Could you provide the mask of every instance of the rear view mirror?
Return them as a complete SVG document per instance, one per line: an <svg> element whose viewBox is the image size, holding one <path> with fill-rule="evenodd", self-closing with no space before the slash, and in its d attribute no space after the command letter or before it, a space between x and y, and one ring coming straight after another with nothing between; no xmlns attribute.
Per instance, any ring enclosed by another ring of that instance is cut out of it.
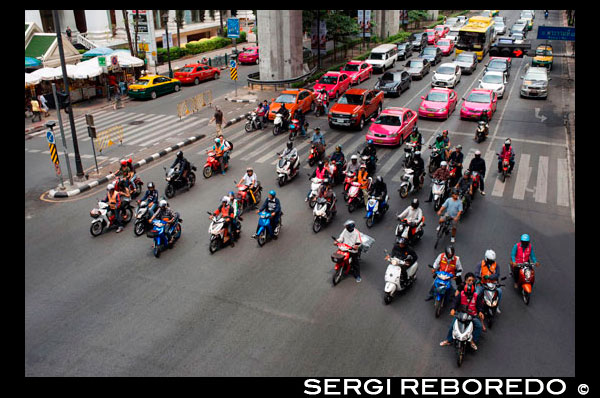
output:
<svg viewBox="0 0 600 398"><path fill-rule="evenodd" d="M421 100L422 98L424 101L425 97L426 96L421 96Z"/></svg>
<svg viewBox="0 0 600 398"><path fill-rule="evenodd" d="M371 118L371 120L370 118L371 122L375 122L375 118Z"/></svg>

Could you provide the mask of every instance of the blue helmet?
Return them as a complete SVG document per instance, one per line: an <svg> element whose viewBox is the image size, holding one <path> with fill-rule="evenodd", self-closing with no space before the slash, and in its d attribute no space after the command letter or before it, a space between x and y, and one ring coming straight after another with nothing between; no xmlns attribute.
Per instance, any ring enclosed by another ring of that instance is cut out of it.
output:
<svg viewBox="0 0 600 398"><path fill-rule="evenodd" d="M274 197L276 196L276 192L274 190L270 190L269 193L271 195Z"/></svg>
<svg viewBox="0 0 600 398"><path fill-rule="evenodd" d="M373 140L369 139L367 142L367 144L373 144Z"/></svg>
<svg viewBox="0 0 600 398"><path fill-rule="evenodd" d="M233 191L229 191L228 195L232 195L233 197L234 193Z"/></svg>
<svg viewBox="0 0 600 398"><path fill-rule="evenodd" d="M529 242L530 240L530 238L528 234L522 234L520 240L523 242Z"/></svg>

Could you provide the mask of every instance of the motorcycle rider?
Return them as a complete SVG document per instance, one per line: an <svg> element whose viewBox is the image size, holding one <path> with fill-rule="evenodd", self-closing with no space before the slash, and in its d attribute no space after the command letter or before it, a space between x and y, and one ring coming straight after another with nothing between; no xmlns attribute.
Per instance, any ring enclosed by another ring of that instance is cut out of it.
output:
<svg viewBox="0 0 600 398"><path fill-rule="evenodd" d="M457 290L457 284L460 284L460 280L462 272L463 271L459 256L455 255L455 250L453 244L446 247L444 252L439 254L433 265L432 274L439 270L452 274L450 294L449 292L447 297L450 297L452 292ZM433 300L434 283L432 283L429 293L425 301Z"/></svg>
<svg viewBox="0 0 600 398"><path fill-rule="evenodd" d="M136 172L135 168L133 164L132 158L128 158L127 163L128 166L130 170L129 174L127 176L130 182L130 187L131 185L132 189L136 189L134 179Z"/></svg>
<svg viewBox="0 0 600 398"><path fill-rule="evenodd" d="M486 331L483 323L484 315L482 311L483 307L483 296L479 294L475 291L474 283L475 279L473 273L470 272L465 275L465 285L459 294L454 297L450 313L453 317L458 309L466 310L467 313L473 317L473 338L470 343L472 349L477 350L476 342L478 342L482 330ZM450 326L446 340L440 341L440 346L447 346L452 344L453 339L452 334L454 323L456 322L456 318L454 318Z"/></svg>
<svg viewBox="0 0 600 398"><path fill-rule="evenodd" d="M423 211L419 206L419 202L418 198L413 198L410 205L401 213L396 217L400 220L407 219L409 231L408 234L410 240L413 236L412 232L413 228L417 229L424 221Z"/></svg>
<svg viewBox="0 0 600 398"><path fill-rule="evenodd" d="M424 162L421 156L421 151L416 151L412 160L407 167L413 170L413 179L412 183L413 187L418 187L420 183L420 177L424 170Z"/></svg>
<svg viewBox="0 0 600 398"><path fill-rule="evenodd" d="M508 173L511 174L515 163L514 160L515 154L512 148L511 143L511 139L507 138L502 149L500 154L498 158L499 159L498 164L498 172L502 174L502 162L504 158L509 158L509 166Z"/></svg>
<svg viewBox="0 0 600 398"><path fill-rule="evenodd" d="M401 280L406 281L408 277L407 274L407 269L411 266L417 261L418 257L416 253L408 244L408 239L401 237L403 238L398 239L393 247L392 251L391 256L406 261L406 265L400 265L401 269ZM390 255L388 254L385 258L385 260L390 260Z"/></svg>
<svg viewBox="0 0 600 398"><path fill-rule="evenodd" d="M230 204L230 200L229 196L224 196L221 201L220 205L215 212L211 215L209 217L212 221L215 216L220 215L225 219L224 227L226 227L228 231L229 237L231 241L230 243L231 247L234 247L234 243L237 238L235 234L232 231L232 227L235 222L234 221L235 216L233 208Z"/></svg>
<svg viewBox="0 0 600 398"><path fill-rule="evenodd" d="M486 168L485 161L481 157L481 153L478 149L475 153L474 157L471 161L469 165L469 170L477 172L480 176L479 181L479 189L482 196L485 196L484 187L484 183Z"/></svg>
<svg viewBox="0 0 600 398"><path fill-rule="evenodd" d="M511 252L510 271L514 278L514 289L518 288L518 271L515 265L518 264L528 262L534 263L537 268L539 265L531 244L530 243L530 236L527 234L522 234L520 238L520 242L516 243L513 247Z"/></svg>
<svg viewBox="0 0 600 398"><path fill-rule="evenodd" d="M233 217L232 221L236 229L236 241L241 229L241 225L240 221L244 220L240 215L240 211L241 207L240 200L235 197L235 193L233 191L229 191L228 195L229 197L231 207L233 210Z"/></svg>
<svg viewBox="0 0 600 398"><path fill-rule="evenodd" d="M159 203L159 208L157 212L150 218L149 222L151 225L155 218L162 219L167 218L165 229L165 234L167 237L170 244L173 240L170 230L172 226L176 219L176 213L171 210L166 200L162 199Z"/></svg>
<svg viewBox="0 0 600 398"><path fill-rule="evenodd" d="M289 160L291 165L292 170L297 169L299 165L297 149L293 147L293 143L292 141L288 141L286 145L286 147L279 157L279 159L280 159L284 158Z"/></svg>
<svg viewBox="0 0 600 398"><path fill-rule="evenodd" d="M447 166L447 162L446 161L442 161L439 168L435 171L431 177L433 179L435 179L443 181L448 181L450 177L450 174ZM433 193L430 189L430 194L428 200L424 201L427 202L431 202L433 198Z"/></svg>
<svg viewBox="0 0 600 398"><path fill-rule="evenodd" d="M484 122L485 123L485 127L484 132L485 130L485 134L487 137L489 130L489 118L486 112L482 112L479 119L480 122ZM477 129L475 135L475 141L477 138Z"/></svg>
<svg viewBox="0 0 600 398"><path fill-rule="evenodd" d="M266 128L266 125L268 121L269 107L269 105L266 99L263 102L262 106L263 108L262 125L263 129Z"/></svg>
<svg viewBox="0 0 600 398"><path fill-rule="evenodd" d="M290 115L291 117L289 110L284 106L286 105L282 103L280 108L279 109L276 113L278 113L282 114L282 122L285 127L284 130L290 123Z"/></svg>
<svg viewBox="0 0 600 398"><path fill-rule="evenodd" d="M159 199L159 195L157 191L153 182L149 182L147 185L148 190L147 190L142 198L137 202L139 203L142 201L149 200L148 204L147 209L148 207L149 216L152 217L158 206Z"/></svg>
<svg viewBox="0 0 600 398"><path fill-rule="evenodd" d="M328 111L328 107L329 97L327 92L324 88L318 91L317 92L317 98L321 99L322 103L324 107L324 113L326 116L329 112Z"/></svg>
<svg viewBox="0 0 600 398"><path fill-rule="evenodd" d="M452 217L452 224L451 243L455 243L456 228L461 215L463 211L462 201L459 200L458 195L458 191L454 188L451 193L451 197L447 199L437 213L440 217L439 224L435 231L438 231L441 225L448 217ZM442 212L444 214L442 217Z"/></svg>
<svg viewBox="0 0 600 398"><path fill-rule="evenodd" d="M328 179L331 177L328 168L326 167L325 166L323 161L319 161L317 164L317 168L313 171L312 175L310 175L309 179L316 178L314 177L321 179ZM309 189L307 196L305 199L305 203L310 197L310 195L312 191L313 190ZM324 182L321 186L321 191L324 187Z"/></svg>
<svg viewBox="0 0 600 398"><path fill-rule="evenodd" d="M375 171L376 159L376 149L374 145L373 140L369 139L367 142L367 145L363 149L360 155L363 156L368 156L367 164L369 169L373 172Z"/></svg>
<svg viewBox="0 0 600 398"><path fill-rule="evenodd" d="M256 126L257 128L264 129L265 125L264 121L265 119L265 108L263 104L259 102L255 111L256 115Z"/></svg>
<svg viewBox="0 0 600 398"><path fill-rule="evenodd" d="M327 200L331 205L329 208L328 213L332 212L335 213L337 212L336 205L336 196L333 190L332 191L331 181L329 178L325 178L323 184L324 187L322 191L321 196Z"/></svg>
<svg viewBox="0 0 600 398"><path fill-rule="evenodd" d="M356 155L352 155L351 157L351 161L347 163L344 172L348 174L352 173L356 175L356 174L359 170L360 165L358 162L358 156Z"/></svg>
<svg viewBox="0 0 600 398"><path fill-rule="evenodd" d="M175 168L178 164L179 166L179 173L184 183L184 185L188 185L189 183L187 177L187 175L191 169L191 166L189 161L183 156L183 152L182 151L178 151L176 158L171 166L171 168Z"/></svg>
<svg viewBox="0 0 600 398"><path fill-rule="evenodd" d="M120 194L112 183L107 186L107 193L106 197L101 201L109 204L109 209L107 213L112 212L115 216L116 223L117 227L117 234L123 230L123 226L122 217L120 209L122 201L121 200Z"/></svg>
<svg viewBox="0 0 600 398"><path fill-rule="evenodd" d="M222 139L218 137L214 139L215 144L213 145L212 150L214 151L216 160L219 161L221 172L223 176L225 173L225 156L224 158L225 148L224 143L220 140Z"/></svg>
<svg viewBox="0 0 600 398"><path fill-rule="evenodd" d="M337 242L343 243L352 247L354 251L349 251L351 264L351 267L357 283L361 282L360 271L359 257L360 249L359 249L362 243L362 238L360 232L355 228L355 224L353 220L347 220L344 224L344 229L341 233L336 241Z"/></svg>
<svg viewBox="0 0 600 398"><path fill-rule="evenodd" d="M345 157L342 151L342 146L340 145L336 145L334 153L330 156L330 161L335 161L338 168L342 167L344 163L345 159Z"/></svg>
<svg viewBox="0 0 600 398"><path fill-rule="evenodd" d="M324 138L321 132L319 127L316 127L312 136L311 140L311 144L314 144L319 155L319 156L323 154L325 150L326 143Z"/></svg>
<svg viewBox="0 0 600 398"><path fill-rule="evenodd" d="M464 159L464 155L462 152L462 145L458 144L455 148L455 152L454 150L450 155L448 161L449 165L453 163L456 168L456 172L454 177L450 184L451 185L455 185L458 180L462 175L462 167Z"/></svg>
<svg viewBox="0 0 600 398"><path fill-rule="evenodd" d="M368 173L366 167L364 163L360 165L358 173L356 174L355 181L356 181L360 184L360 188L363 194L365 206L366 207L368 200L368 190L369 186Z"/></svg>
<svg viewBox="0 0 600 398"><path fill-rule="evenodd" d="M421 133L419 131L417 126L415 125L413 128L411 133L408 138L408 142L417 144L415 146L415 151L419 151L421 150L421 146L424 144L424 140Z"/></svg>
<svg viewBox="0 0 600 398"><path fill-rule="evenodd" d="M386 203L387 190L387 186L382 177L377 175L376 180L371 189L371 195L381 199L380 208L382 208Z"/></svg>
<svg viewBox="0 0 600 398"><path fill-rule="evenodd" d="M252 167L247 167L247 171L237 184L238 185L242 184L246 186L252 200L252 205L253 205L257 204L253 192L253 188L256 187L257 183L257 177L254 173Z"/></svg>
<svg viewBox="0 0 600 398"><path fill-rule="evenodd" d="M471 198L473 194L473 187L472 182L471 173L469 169L467 169L454 187L458 189L459 193L463 195L468 192L468 195L466 195L466 201L469 206L471 202Z"/></svg>
<svg viewBox="0 0 600 398"><path fill-rule="evenodd" d="M500 269L496 263L496 254L492 249L486 250L484 260L477 266L475 274L480 280L476 287L476 293L479 295L483 295L483 284L489 282L498 283L500 276ZM498 299L497 312L500 313L500 309L499 305L502 297L502 290L498 285L496 289L498 292Z"/></svg>
<svg viewBox="0 0 600 398"><path fill-rule="evenodd" d="M295 111L294 115L294 119L298 120L300 128L301 136L302 137L306 137L307 134L305 130L305 116L301 109L299 108Z"/></svg>
<svg viewBox="0 0 600 398"><path fill-rule="evenodd" d="M274 190L270 190L267 198L259 210L255 211L258 213L265 210L271 213L270 223L268 229L269 236L275 240L277 239L277 236L273 234L274 228L277 224L279 220L281 213L281 207L280 202L278 198L276 198L276 193ZM256 234L251 237L255 238Z"/></svg>
<svg viewBox="0 0 600 398"><path fill-rule="evenodd" d="M450 148L451 144L449 138L449 133L447 129L442 131L442 139L445 145L445 160L448 160L450 153Z"/></svg>

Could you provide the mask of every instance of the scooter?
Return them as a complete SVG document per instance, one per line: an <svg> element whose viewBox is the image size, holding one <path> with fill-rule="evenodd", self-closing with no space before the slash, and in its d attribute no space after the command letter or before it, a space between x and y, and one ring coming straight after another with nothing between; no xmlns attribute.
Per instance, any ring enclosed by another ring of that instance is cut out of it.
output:
<svg viewBox="0 0 600 398"><path fill-rule="evenodd" d="M432 179L432 184L431 188L433 196L434 208L436 212L440 209L442 205L446 195L447 181L444 181L436 179Z"/></svg>
<svg viewBox="0 0 600 398"><path fill-rule="evenodd" d="M325 146L323 146L323 151L321 152L318 151L316 145L313 143L310 150L308 160L309 166L314 166L319 160L323 160L325 153Z"/></svg>
<svg viewBox="0 0 600 398"><path fill-rule="evenodd" d="M409 240L409 245L413 246L416 242L422 238L424 232L423 228L425 225L425 218L423 215L422 221L416 226L410 225L407 219L400 220L397 214L399 221L396 227L395 234L397 239L404 238Z"/></svg>
<svg viewBox="0 0 600 398"><path fill-rule="evenodd" d="M526 305L528 305L530 301L530 297L532 292L533 285L535 281L535 275L534 264L529 262L524 263L517 263L514 268L510 269L510 265L509 268L510 272L512 273L518 286L517 287L521 294L523 300Z"/></svg>
<svg viewBox="0 0 600 398"><path fill-rule="evenodd" d="M180 238L182 230L181 225L182 220L179 216L179 213L175 213L175 221L171 227L170 232L171 236L173 236L173 242L169 244L165 228L167 219L158 220L158 219L153 220L153 228L145 234L154 240L153 253L156 258L159 258L162 251L172 248L175 242Z"/></svg>
<svg viewBox="0 0 600 398"><path fill-rule="evenodd" d="M401 181L400 188L398 189L400 197L404 199L411 193L415 193L419 191L422 187L424 183L425 172L422 172L419 179L419 184L415 185L413 184L414 176L414 170L410 168L405 168L403 176L401 177Z"/></svg>
<svg viewBox="0 0 600 398"><path fill-rule="evenodd" d="M448 181L449 181L450 186L455 186L461 176L461 175L458 171L458 167L456 162L452 160L448 162L448 168L450 176Z"/></svg>
<svg viewBox="0 0 600 398"><path fill-rule="evenodd" d="M505 285L499 283L499 281L488 282L484 282L478 278L478 282L480 282L483 287L483 313L487 322L488 328L492 328L497 311L498 303L498 293L497 288ZM506 276L501 278L501 280L505 280Z"/></svg>
<svg viewBox="0 0 600 398"><path fill-rule="evenodd" d="M505 182L506 178L510 176L511 175L509 170L510 168L510 162L508 157L501 158L501 155L497 153L498 159L502 160L501 171L501 178L502 182Z"/></svg>
<svg viewBox="0 0 600 398"><path fill-rule="evenodd" d="M289 136L289 141L293 141L301 130L301 128L299 120L295 119L293 119L291 124L289 126L290 131ZM309 125L306 121L304 127L304 128L306 132Z"/></svg>
<svg viewBox="0 0 600 398"><path fill-rule="evenodd" d="M316 100L316 105L314 115L315 113L315 117L318 117L325 114L325 108L322 99L317 97Z"/></svg>
<svg viewBox="0 0 600 398"><path fill-rule="evenodd" d="M467 345L467 343L471 341L473 337L474 326L473 323L473 317L465 312L456 312L455 316L456 320L453 325L453 332L452 330L453 341L457 351L457 365L460 367L463 361Z"/></svg>
<svg viewBox="0 0 600 398"><path fill-rule="evenodd" d="M338 165L338 163L334 160L330 160L327 165L329 172L332 177L332 184L335 185L339 183L343 180L343 175L341 171L339 170L343 170L346 164L345 161L343 165Z"/></svg>
<svg viewBox="0 0 600 398"><path fill-rule="evenodd" d="M452 274L442 271L437 270L434 275L434 301L435 317L437 318L440 316L442 307L443 307L446 300L451 298L452 289L451 284ZM434 267L431 265L427 265L431 268Z"/></svg>
<svg viewBox="0 0 600 398"><path fill-rule="evenodd" d="M115 214L107 215L109 208L109 204L98 200L98 208L95 208L90 211L90 215L93 219L90 228L90 233L95 237L100 235L105 229L107 230L111 227L116 226L116 218ZM133 218L133 213L130 207L126 207L121 209L123 225L126 225Z"/></svg>
<svg viewBox="0 0 600 398"><path fill-rule="evenodd" d="M252 237L257 240L259 246L262 247L266 243L268 236L268 230L270 226L271 213L266 211L258 212L259 217L257 229L256 234ZM278 222L278 224L274 227L273 234L276 238L279 235L282 224L282 220L283 212L281 212Z"/></svg>
<svg viewBox="0 0 600 398"><path fill-rule="evenodd" d="M278 182L279 186L283 186L286 183L292 179L298 174L299 168L299 158L295 157L293 166L289 157L282 158L280 153L276 153L280 156L278 163L276 167L276 172L278 176Z"/></svg>
<svg viewBox="0 0 600 398"><path fill-rule="evenodd" d="M366 217L366 226L371 229L376 219L379 220L386 213L389 208L389 197L387 194L382 204L382 197L370 196L367 202L365 219Z"/></svg>
<svg viewBox="0 0 600 398"><path fill-rule="evenodd" d="M335 264L333 277L332 278L333 286L335 286L343 279L341 278L350 272L352 263L351 262L350 251L356 251L353 247L337 241L336 236L330 236L334 241L334 245L337 245L337 250L331 255L331 259ZM357 256L359 260L362 252L367 253L370 248L375 241L374 239L363 233L361 233L362 242L357 251Z"/></svg>
<svg viewBox="0 0 600 398"><path fill-rule="evenodd" d="M375 173L376 169L376 164L378 160L377 156L372 157L365 155L360 155L360 151L357 150L357 152L361 157L361 162L366 165L366 168L369 175L373 175Z"/></svg>
<svg viewBox="0 0 600 398"><path fill-rule="evenodd" d="M261 115L259 115L255 112L252 112L251 115L247 115L246 117L248 121L245 125L245 131L249 133L263 128L262 119Z"/></svg>
<svg viewBox="0 0 600 398"><path fill-rule="evenodd" d="M170 168L168 172L164 166L163 168L165 171L166 176L167 186L165 190L165 194L167 198L171 198L175 196L176 191L185 188L190 189L195 183L196 177L194 171L198 170L192 163L191 168L187 175L188 184L184 183L181 173L177 172L174 168Z"/></svg>
<svg viewBox="0 0 600 398"><path fill-rule="evenodd" d="M287 123L284 123L283 115L280 113L276 113L274 120L273 135L275 136L288 130L289 127Z"/></svg>
<svg viewBox="0 0 600 398"><path fill-rule="evenodd" d="M333 210L335 203L331 203L323 197L317 197L316 204L313 209L313 230L316 234L321 230L323 226L329 224L338 211Z"/></svg>
<svg viewBox="0 0 600 398"><path fill-rule="evenodd" d="M149 221L150 218L148 205L147 201L138 201L138 207L136 211L136 215L135 216L136 220L134 224L134 232L135 236L140 236L152 227Z"/></svg>
<svg viewBox="0 0 600 398"><path fill-rule="evenodd" d="M233 180L237 188L236 199L240 200L241 204L240 213L239 215L243 214L244 211L250 207L254 208L260 203L262 194L262 187L259 180L256 185L250 193L246 185L242 184L237 185L237 181ZM254 204L252 200L253 195L255 202Z"/></svg>
<svg viewBox="0 0 600 398"><path fill-rule="evenodd" d="M471 202L472 201L475 199L477 190L479 189L480 182L481 176L478 172L472 170L471 175L473 191L473 194L471 198Z"/></svg>
<svg viewBox="0 0 600 398"><path fill-rule="evenodd" d="M317 178L318 177L315 177L311 178L311 190L308 201L308 204L310 208L314 208L318 197L320 194L322 187L323 183L323 179ZM310 174L307 175L310 177Z"/></svg>
<svg viewBox="0 0 600 398"><path fill-rule="evenodd" d="M237 236L229 236L228 230L225 226L226 219L220 214L213 217L211 221L208 231L210 235L209 252L212 254L221 248L231 243L232 240L237 239ZM214 215L211 212L206 212L210 215ZM234 234L236 234L234 227ZM239 226L241 228L241 222Z"/></svg>
<svg viewBox="0 0 600 398"><path fill-rule="evenodd" d="M486 138L488 134L489 130L489 126L486 122L482 120L483 121L479 121L477 127L475 136L475 140L478 144L479 143L483 142Z"/></svg>
<svg viewBox="0 0 600 398"><path fill-rule="evenodd" d="M351 172L344 172L345 177L344 182L344 186L343 197L346 202L348 199L348 193L351 186L354 181L356 174L357 173Z"/></svg>
<svg viewBox="0 0 600 398"><path fill-rule="evenodd" d="M433 147L429 144L429 149L432 149L431 150L428 169L430 174L433 174L440 166L441 160L442 162L441 150L438 148Z"/></svg>
<svg viewBox="0 0 600 398"><path fill-rule="evenodd" d="M406 142L405 144L404 151L405 153L404 166L407 167L411 164L414 158L414 156L415 148L417 144L413 142Z"/></svg>
<svg viewBox="0 0 600 398"><path fill-rule="evenodd" d="M545 19L548 19L549 14L548 11L545 11L544 13Z"/></svg>
<svg viewBox="0 0 600 398"><path fill-rule="evenodd" d="M418 267L418 263L415 261L410 267L405 260L401 260L395 257L390 257L386 260L390 263L385 272L384 302L386 305L391 303L396 293L404 290L410 287L415 281L417 276L416 274ZM402 278L402 267L406 267L407 279ZM386 249L385 251L386 255L389 255Z"/></svg>
<svg viewBox="0 0 600 398"><path fill-rule="evenodd" d="M347 199L348 212L352 212L356 209L365 205L361 189L360 188L360 183L356 182L352 182L350 188L348 192L348 201ZM372 178L368 177L369 182L368 185L367 190L368 192L371 186Z"/></svg>
<svg viewBox="0 0 600 398"><path fill-rule="evenodd" d="M220 172L221 168L221 161L223 161L223 157L217 158L215 152L211 150L207 150L207 159L204 166L203 171L203 176L206 178L210 178L213 174L213 172ZM228 162L224 164L223 170L226 171L229 163Z"/></svg>
<svg viewBox="0 0 600 398"><path fill-rule="evenodd" d="M468 191L461 191L459 194L459 200L462 202L463 210L460 217L465 216L470 207L471 200L468 198L472 197L469 193Z"/></svg>

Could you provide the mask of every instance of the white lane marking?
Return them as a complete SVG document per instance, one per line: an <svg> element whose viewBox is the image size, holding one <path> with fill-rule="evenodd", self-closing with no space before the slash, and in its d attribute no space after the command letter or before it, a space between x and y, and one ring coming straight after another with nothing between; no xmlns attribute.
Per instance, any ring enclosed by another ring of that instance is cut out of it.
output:
<svg viewBox="0 0 600 398"><path fill-rule="evenodd" d="M157 124L161 124L164 120L164 115L156 115L149 118L142 120L145 122L137 126L123 126L124 128L123 139L125 143L125 137L129 140L134 139L140 131L142 134L149 129L154 128L153 126Z"/></svg>
<svg viewBox="0 0 600 398"><path fill-rule="evenodd" d="M283 144L283 141L288 139L283 133L280 137L275 137L280 139L272 140L269 144L259 145L258 148L241 158L242 161L251 161L249 160L255 161L255 157L264 152L268 152L277 147Z"/></svg>
<svg viewBox="0 0 600 398"><path fill-rule="evenodd" d="M25 150L31 153L36 153L42 151L39 149L27 149Z"/></svg>
<svg viewBox="0 0 600 398"><path fill-rule="evenodd" d="M151 134L143 138L145 139L154 136L158 135L160 136L156 137L147 141L140 140L136 140L135 143L141 146L147 146L159 141L167 137L174 135L187 129L194 128L201 128L200 124L204 123L208 119L200 119L197 121L191 122L184 126L182 126L168 133L164 134L165 132L158 132ZM134 145L133 142L128 144ZM161 133L165 135L159 135Z"/></svg>
<svg viewBox="0 0 600 398"><path fill-rule="evenodd" d="M516 142L528 143L535 144L555 146L562 147L566 147L566 145L561 143L553 142L549 142L534 140L514 138L511 137L511 141ZM459 132L455 131L450 131L449 135L455 135L468 136L473 137L474 133ZM431 132L435 132L440 129L419 128L420 131ZM496 137L492 137L492 140L505 140L510 137L498 136L494 136Z"/></svg>
<svg viewBox="0 0 600 398"><path fill-rule="evenodd" d="M245 151L236 151L236 147L238 148L243 144L249 140L253 139L253 144L257 143L261 143L273 136L269 133L265 133L259 138L253 134L249 134L240 140L239 142L235 143L234 150L229 159L233 159L245 153ZM279 136L284 136L284 134L283 134Z"/></svg>
<svg viewBox="0 0 600 398"><path fill-rule="evenodd" d="M532 169L529 165L530 159L530 154L521 154L520 159L518 163L518 167L516 180L513 195L513 199L523 200L525 196L525 192L531 173Z"/></svg>
<svg viewBox="0 0 600 398"><path fill-rule="evenodd" d="M175 125L175 119L165 119L161 116L160 118L144 123L143 125L137 126L129 131L124 132L123 141L128 145L134 145L139 142L142 142L153 136L153 135L163 133L171 128Z"/></svg>
<svg viewBox="0 0 600 398"><path fill-rule="evenodd" d="M492 196L502 197L503 195L505 184L507 182L503 183L498 176L497 178L496 176L494 187L492 192ZM508 180L509 179L505 180L508 181Z"/></svg>
<svg viewBox="0 0 600 398"><path fill-rule="evenodd" d="M379 171L378 174L380 173L383 176L390 172L399 160L404 157L405 152L399 147L395 149L395 153L391 156L389 158L383 165ZM398 173L403 170L403 166L401 163L398 168Z"/></svg>
<svg viewBox="0 0 600 398"><path fill-rule="evenodd" d="M536 202L541 203L547 203L547 196L548 174L548 170L549 158L546 156L540 156L539 159L537 175L537 181L534 196Z"/></svg>
<svg viewBox="0 0 600 398"><path fill-rule="evenodd" d="M569 195L568 180L568 176L567 159L557 159L558 168L557 171L557 205L569 207Z"/></svg>
<svg viewBox="0 0 600 398"><path fill-rule="evenodd" d="M495 170L497 170L497 163L494 159L496 156L495 152L491 151L487 151L485 155L484 160L486 167L486 172L485 176L484 181L487 181L490 174Z"/></svg>

